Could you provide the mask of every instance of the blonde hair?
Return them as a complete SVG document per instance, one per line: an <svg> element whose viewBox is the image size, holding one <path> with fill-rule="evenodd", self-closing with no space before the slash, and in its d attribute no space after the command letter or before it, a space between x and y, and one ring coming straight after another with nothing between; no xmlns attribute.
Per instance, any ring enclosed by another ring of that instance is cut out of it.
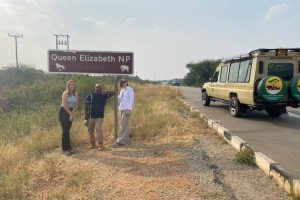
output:
<svg viewBox="0 0 300 200"><path fill-rule="evenodd" d="M76 85L75 81L71 80L70 79L67 83L66 88L66 90L69 96L71 95L75 95L76 93ZM71 91L69 87L71 83L74 83L75 87L73 91Z"/></svg>

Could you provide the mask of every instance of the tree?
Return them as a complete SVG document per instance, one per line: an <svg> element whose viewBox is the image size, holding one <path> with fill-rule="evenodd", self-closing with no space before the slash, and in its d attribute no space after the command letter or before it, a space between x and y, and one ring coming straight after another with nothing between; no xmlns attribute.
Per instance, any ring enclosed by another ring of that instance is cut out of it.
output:
<svg viewBox="0 0 300 200"><path fill-rule="evenodd" d="M189 69L189 71L184 78L184 84L190 86L202 86L205 82L209 81L209 78L212 77L217 65L220 63L220 60L204 60L197 63L188 63L185 67Z"/></svg>
<svg viewBox="0 0 300 200"><path fill-rule="evenodd" d="M10 88L13 87L13 88L24 84L30 84L36 82L36 81L44 79L46 75L42 70L37 70L30 66L22 64L19 69L18 69L13 66L6 67L0 70L0 85Z"/></svg>

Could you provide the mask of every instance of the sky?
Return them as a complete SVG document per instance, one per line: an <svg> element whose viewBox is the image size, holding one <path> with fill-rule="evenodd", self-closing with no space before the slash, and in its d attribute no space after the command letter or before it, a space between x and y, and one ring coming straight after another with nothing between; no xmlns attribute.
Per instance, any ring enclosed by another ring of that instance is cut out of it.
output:
<svg viewBox="0 0 300 200"><path fill-rule="evenodd" d="M134 73L143 79L154 80L162 80L178 78L182 78L187 74L186 64L193 62L198 62L205 59L217 59L230 57L246 53L252 50L260 48L293 48L300 47L299 33L300 29L300 1L296 0L243 0L141 0L0 0L0 68L15 64L15 39L7 34L23 34L22 38L18 38L18 52L19 62L47 72L48 68L47 59L47 51L55 48L55 39L54 34L70 34L70 50L108 51L126 51L134 52ZM65 46L59 46L60 49L65 49Z"/></svg>

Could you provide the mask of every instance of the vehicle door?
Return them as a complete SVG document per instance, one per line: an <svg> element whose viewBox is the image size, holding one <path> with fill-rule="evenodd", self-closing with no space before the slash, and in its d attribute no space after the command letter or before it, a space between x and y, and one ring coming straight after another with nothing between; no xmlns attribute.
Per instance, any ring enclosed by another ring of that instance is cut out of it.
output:
<svg viewBox="0 0 300 200"><path fill-rule="evenodd" d="M227 96L227 91L228 89L226 85L227 83L228 68L229 68L228 64L224 64L226 65L221 66L220 71L219 80L218 84L216 88L218 95L220 99L224 99L225 100Z"/></svg>
<svg viewBox="0 0 300 200"><path fill-rule="evenodd" d="M218 95L219 91L218 90L218 84L219 74L220 70L218 70L220 69L216 70L212 78L211 78L208 90L209 90L208 93L209 96L219 98Z"/></svg>

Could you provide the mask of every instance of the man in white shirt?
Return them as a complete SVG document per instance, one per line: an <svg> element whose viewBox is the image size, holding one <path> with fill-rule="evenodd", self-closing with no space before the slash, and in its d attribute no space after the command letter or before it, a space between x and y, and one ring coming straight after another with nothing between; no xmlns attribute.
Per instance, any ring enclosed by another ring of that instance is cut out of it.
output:
<svg viewBox="0 0 300 200"><path fill-rule="evenodd" d="M119 105L119 109L121 112L121 126L118 132L118 137L116 141L112 146L113 147L119 147L125 145L130 144L129 131L129 124L132 111L134 102L134 92L132 88L128 85L128 80L126 79L121 79L120 83L120 87L122 88L118 97L120 103Z"/></svg>

